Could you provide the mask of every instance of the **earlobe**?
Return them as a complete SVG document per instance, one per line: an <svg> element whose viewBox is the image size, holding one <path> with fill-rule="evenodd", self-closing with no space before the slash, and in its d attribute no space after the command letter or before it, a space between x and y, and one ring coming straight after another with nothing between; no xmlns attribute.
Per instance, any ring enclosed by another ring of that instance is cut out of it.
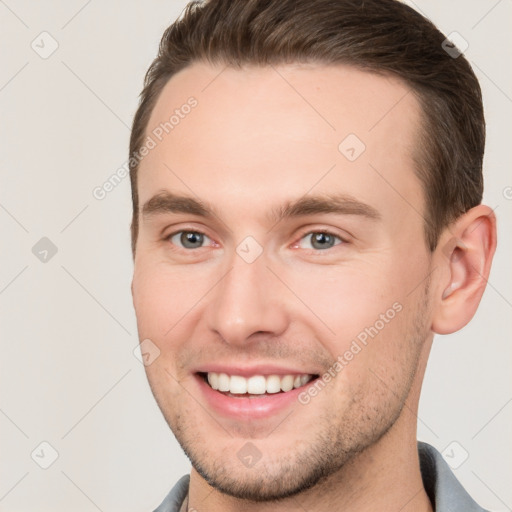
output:
<svg viewBox="0 0 512 512"><path fill-rule="evenodd" d="M478 205L467 212L454 222L443 234L436 252L437 263L441 268L443 277L439 283L438 295L435 299L436 304L434 310L432 329L437 334L448 334L463 328L471 319L475 313L486 286L496 245L496 219L494 213L488 206Z"/></svg>

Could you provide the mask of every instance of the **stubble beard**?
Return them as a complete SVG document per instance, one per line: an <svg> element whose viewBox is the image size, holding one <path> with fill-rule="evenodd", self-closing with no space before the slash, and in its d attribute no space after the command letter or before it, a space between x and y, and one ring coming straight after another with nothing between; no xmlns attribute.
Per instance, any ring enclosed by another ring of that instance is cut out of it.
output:
<svg viewBox="0 0 512 512"><path fill-rule="evenodd" d="M380 398L369 405L355 396L345 411L325 411L319 414L316 423L319 427L312 437L307 431L302 439L295 440L288 451L277 455L262 452L261 460L253 467L246 468L238 458L236 448L230 453L225 450L216 452L213 441L201 438L196 419L182 411L178 414L171 414L172 408L163 404L155 390L151 388L159 406L182 448L194 468L209 485L220 492L238 499L259 502L278 501L301 493L316 486L320 486L337 473L341 474L344 467L365 451L380 441L393 426L400 416L416 376L422 346L427 336L428 328L425 322L428 309L428 281L424 288L424 296L416 308L416 312L408 329L402 336L406 336L411 349L407 359L408 372L401 375L401 382L395 382L392 390L381 383ZM244 441L237 437L237 446L242 446ZM292 412L289 421L294 421ZM305 407L297 403L296 407Z"/></svg>

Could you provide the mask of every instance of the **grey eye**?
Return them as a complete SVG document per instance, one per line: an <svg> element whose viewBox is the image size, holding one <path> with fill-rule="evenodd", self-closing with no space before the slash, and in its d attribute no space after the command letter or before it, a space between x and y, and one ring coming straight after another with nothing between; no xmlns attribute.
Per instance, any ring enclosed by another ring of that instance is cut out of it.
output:
<svg viewBox="0 0 512 512"><path fill-rule="evenodd" d="M170 237L170 241L174 244L182 247L188 249L194 249L202 247L207 236L199 232L191 231L181 231L176 233Z"/></svg>
<svg viewBox="0 0 512 512"><path fill-rule="evenodd" d="M323 232L311 232L304 236L301 240L310 240L310 244L313 249L322 250L329 249L336 245L337 245L336 240L342 241L339 237L329 233ZM308 247L302 247L305 248L310 248Z"/></svg>

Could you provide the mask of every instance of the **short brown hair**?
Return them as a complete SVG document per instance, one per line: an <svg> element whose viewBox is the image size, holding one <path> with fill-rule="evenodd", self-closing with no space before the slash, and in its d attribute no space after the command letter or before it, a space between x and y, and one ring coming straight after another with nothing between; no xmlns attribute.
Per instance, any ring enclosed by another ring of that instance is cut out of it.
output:
<svg viewBox="0 0 512 512"><path fill-rule="evenodd" d="M482 166L485 140L485 124L480 85L465 56L446 52L445 37L429 20L398 0L208 0L190 2L179 19L166 29L161 40L158 55L147 71L138 109L133 122L130 144L131 156L141 148L151 113L164 86L174 74L195 62L227 65L238 68L250 65L265 66L295 63L343 64L378 73L391 74L403 80L417 96L422 107L422 128L415 157L415 171L423 186L426 201L425 226L426 242L431 251L435 249L442 229L464 212L481 202L483 190ZM132 250L134 255L138 231L137 159L130 159L130 172L133 206L132 233Z"/></svg>

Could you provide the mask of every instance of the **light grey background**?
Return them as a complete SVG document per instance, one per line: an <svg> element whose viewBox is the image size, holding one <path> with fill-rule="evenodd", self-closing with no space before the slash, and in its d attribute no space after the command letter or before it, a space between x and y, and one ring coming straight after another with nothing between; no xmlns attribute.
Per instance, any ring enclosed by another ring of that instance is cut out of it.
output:
<svg viewBox="0 0 512 512"><path fill-rule="evenodd" d="M128 177L100 202L91 193L127 161L129 130L146 69L154 57L163 30L182 11L186 1L54 1L0 0L0 147L0 219L1 247L0 282L1 334L0 403L0 511L152 511L182 474L189 472L189 464L155 404L141 364L132 353L138 342L130 291L132 267L129 236L130 190ZM426 377L419 415L418 437L443 450L455 465L470 455L454 472L477 501L491 510L512 510L512 435L512 390L510 384L512 294L510 221L512 207L511 144L512 76L511 1L418 1L409 3L430 17L446 34L457 30L469 44L466 53L482 83L488 126L485 203L496 209L499 222L499 245L488 287L475 319L459 333L436 339ZM59 251L42 263L31 250L42 236L50 239ZM53 39L59 46L46 60L39 54L50 51ZM51 462L52 447L59 454L48 470L40 467Z"/></svg>

